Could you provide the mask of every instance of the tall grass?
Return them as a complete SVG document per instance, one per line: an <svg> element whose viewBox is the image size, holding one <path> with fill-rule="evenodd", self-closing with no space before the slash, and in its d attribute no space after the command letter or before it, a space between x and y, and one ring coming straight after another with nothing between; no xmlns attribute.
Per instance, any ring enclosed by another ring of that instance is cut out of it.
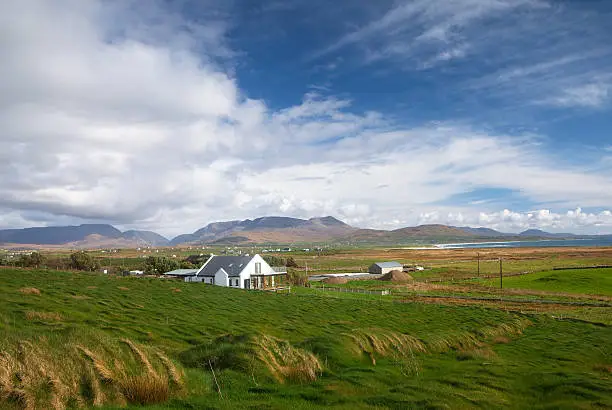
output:
<svg viewBox="0 0 612 410"><path fill-rule="evenodd" d="M414 358L414 353L421 353L425 351L425 345L418 339L409 335L378 328L372 328L370 329L354 329L352 332L344 334L353 342L353 350L359 353L363 353L367 354L374 365L376 364L376 355L409 358Z"/></svg>
<svg viewBox="0 0 612 410"><path fill-rule="evenodd" d="M132 352L131 357L126 356L117 342L108 342L92 347L73 342L59 346L43 338L35 341L22 341L11 351L5 350L0 353L0 403L10 403L25 410L42 409L50 408L58 410L77 407L98 406L108 404L123 405L129 403L141 405L164 402L173 394L178 394L183 384L182 373L162 352L150 350L146 353L142 347L126 339L121 342L127 344ZM131 361L137 362L139 366L134 366Z"/></svg>
<svg viewBox="0 0 612 410"><path fill-rule="evenodd" d="M295 346L285 340L262 334L242 334L240 335L225 335L218 338L209 343L198 346L185 352L181 356L183 363L192 366L213 370L224 370L229 369L244 372L256 378L273 380L278 383L293 382L305 382L314 381L324 369L319 360L312 352Z"/></svg>

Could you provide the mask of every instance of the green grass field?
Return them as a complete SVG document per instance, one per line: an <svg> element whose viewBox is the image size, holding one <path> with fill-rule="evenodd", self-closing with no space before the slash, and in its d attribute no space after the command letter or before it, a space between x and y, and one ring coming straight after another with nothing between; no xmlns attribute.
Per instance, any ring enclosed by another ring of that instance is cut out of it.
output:
<svg viewBox="0 0 612 410"><path fill-rule="evenodd" d="M508 277L503 279L503 287L509 289L527 289L551 292L570 293L612 296L612 268L603 268L599 269L580 269L564 270L546 271L520 276ZM485 286L499 286L499 279L481 281Z"/></svg>
<svg viewBox="0 0 612 410"><path fill-rule="evenodd" d="M547 316L532 316L495 309L324 297L308 292L286 295L255 292L147 278L121 278L92 274L0 269L0 339L1 363L13 363L15 371L0 368L0 408L25 408L27 403L36 403L36 408L58 408L100 405L110 408L137 405L140 395L132 392L149 372L167 383L167 401L149 408L236 408L305 409L329 407L352 409L391 408L612 408L612 327L592 324L585 321L555 320ZM172 384L172 368L162 357L169 357L179 373L184 374L181 383ZM39 363L46 363L44 373Z"/></svg>

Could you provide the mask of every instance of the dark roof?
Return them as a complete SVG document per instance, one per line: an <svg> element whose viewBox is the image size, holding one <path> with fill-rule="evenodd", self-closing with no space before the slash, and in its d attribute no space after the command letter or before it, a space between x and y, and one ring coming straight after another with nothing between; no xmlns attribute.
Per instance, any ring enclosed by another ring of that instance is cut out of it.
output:
<svg viewBox="0 0 612 410"><path fill-rule="evenodd" d="M374 264L378 266L381 268L386 268L403 267L403 265L397 262L393 261L389 262L378 262Z"/></svg>
<svg viewBox="0 0 612 410"><path fill-rule="evenodd" d="M206 263L204 267L198 275L199 276L214 276L217 271L222 268L226 271L229 276L233 276L238 275L251 260L252 260L253 256L219 256L215 255Z"/></svg>

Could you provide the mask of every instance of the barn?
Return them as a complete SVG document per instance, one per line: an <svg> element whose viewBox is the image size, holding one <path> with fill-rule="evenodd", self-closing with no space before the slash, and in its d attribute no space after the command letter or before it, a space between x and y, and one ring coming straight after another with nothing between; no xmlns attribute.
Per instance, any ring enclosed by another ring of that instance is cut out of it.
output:
<svg viewBox="0 0 612 410"><path fill-rule="evenodd" d="M373 264L369 267L368 272L374 274L385 274L395 270L403 271L403 265L395 261L390 261L388 262L377 262Z"/></svg>

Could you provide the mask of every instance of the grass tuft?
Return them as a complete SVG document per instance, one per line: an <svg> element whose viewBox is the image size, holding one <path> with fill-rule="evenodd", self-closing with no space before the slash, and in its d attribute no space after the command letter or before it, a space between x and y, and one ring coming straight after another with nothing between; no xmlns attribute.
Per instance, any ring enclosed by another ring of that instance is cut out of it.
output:
<svg viewBox="0 0 612 410"><path fill-rule="evenodd" d="M172 383L181 388L183 387L183 374L169 358L160 352L156 352L157 357L159 358L167 372L169 376Z"/></svg>
<svg viewBox="0 0 612 410"><path fill-rule="evenodd" d="M608 374L612 374L612 364L607 365L603 364L598 364L593 367L593 370L604 373Z"/></svg>
<svg viewBox="0 0 612 410"><path fill-rule="evenodd" d="M293 382L306 382L316 380L322 371L323 367L317 357L310 351L296 347L287 341L263 334L248 335L250 334L234 335L229 334L219 337L209 343L197 346L181 354L183 364L208 370L212 367L217 370L223 370L227 369L244 372L251 375L255 380L255 376L270 379L278 383Z"/></svg>
<svg viewBox="0 0 612 410"><path fill-rule="evenodd" d="M62 317L59 313L55 312L42 312L32 311L28 311L24 314L26 315L26 319L31 321L35 320L46 321L61 321Z"/></svg>
<svg viewBox="0 0 612 410"><path fill-rule="evenodd" d="M303 382L314 381L322 370L321 364L314 354L303 349L292 346L289 342L265 335L259 335L253 339L252 344L254 345L257 356L261 362L263 362L278 382L282 383L287 380Z"/></svg>
<svg viewBox="0 0 612 410"><path fill-rule="evenodd" d="M139 375L131 375L119 382L119 386L122 394L129 403L141 405L154 404L167 401L170 395L170 390L167 379L155 374L141 374Z"/></svg>
<svg viewBox="0 0 612 410"><path fill-rule="evenodd" d="M157 374L153 368L150 361L146 354L143 353L131 340L127 339L121 339L122 342L129 346L132 351L137 358L147 371L148 375L157 376Z"/></svg>
<svg viewBox="0 0 612 410"><path fill-rule="evenodd" d="M389 356L397 358L407 358L414 359L414 354L418 352L420 353L425 352L425 345L418 339L409 335L383 329L372 328L368 329L354 329L351 333L345 334L354 344L354 351L360 354L367 354L374 365L376 364L376 355L385 357Z"/></svg>
<svg viewBox="0 0 612 410"><path fill-rule="evenodd" d="M24 287L19 289L19 292L23 294L30 295L40 295L41 293L42 292L38 289L33 287Z"/></svg>
<svg viewBox="0 0 612 410"><path fill-rule="evenodd" d="M115 381L113 373L99 357L94 353L90 350L82 346L76 346L91 362L97 374L103 382L108 383L112 383Z"/></svg>

